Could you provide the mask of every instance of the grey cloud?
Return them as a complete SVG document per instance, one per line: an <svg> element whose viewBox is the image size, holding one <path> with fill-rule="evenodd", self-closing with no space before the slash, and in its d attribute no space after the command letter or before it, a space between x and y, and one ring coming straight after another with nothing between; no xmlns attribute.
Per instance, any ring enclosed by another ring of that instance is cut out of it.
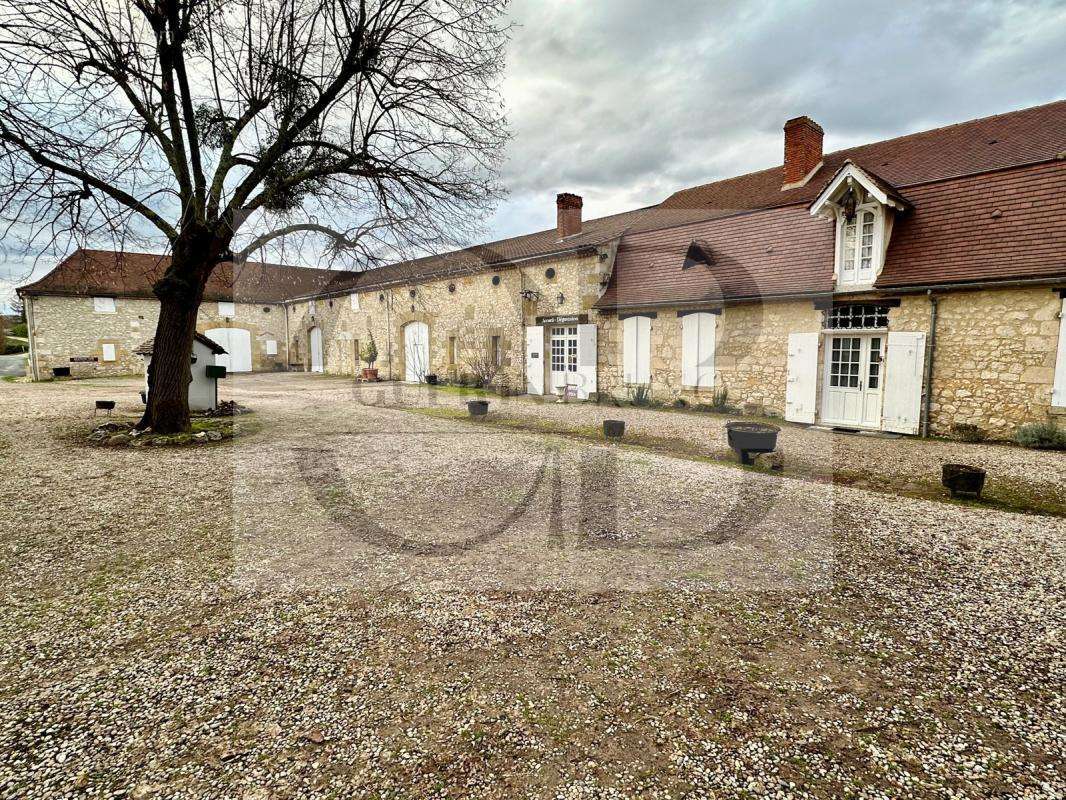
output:
<svg viewBox="0 0 1066 800"><path fill-rule="evenodd" d="M826 128L827 148L833 149L1059 99L1066 51L1066 3L873 3L792 2L755 4L649 0L606 0L575 3L562 0L513 0L512 13L518 27L512 45L505 91L514 133L503 178L513 194L491 223L496 234L519 233L540 203L540 228L554 224L551 199L558 190L585 194L587 215L599 215L654 202L682 187L776 165L781 159L781 126L786 119L806 112Z"/></svg>

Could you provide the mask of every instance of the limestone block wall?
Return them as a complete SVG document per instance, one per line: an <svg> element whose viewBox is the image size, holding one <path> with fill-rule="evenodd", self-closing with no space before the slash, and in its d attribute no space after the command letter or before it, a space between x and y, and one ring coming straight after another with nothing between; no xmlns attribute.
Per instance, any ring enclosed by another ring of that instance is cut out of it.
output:
<svg viewBox="0 0 1066 800"><path fill-rule="evenodd" d="M1060 297L1048 287L966 291L938 295L938 316L930 417L932 433L949 433L954 423L976 424L998 438L1009 438L1018 425L1050 419L1052 390L1059 331ZM930 300L924 295L903 297L900 307L890 311L890 329L929 332Z"/></svg>
<svg viewBox="0 0 1066 800"><path fill-rule="evenodd" d="M429 333L430 371L448 379L471 373L475 362L488 354L493 336L498 337L501 359L499 379L521 392L525 390L525 325L534 325L537 317L586 313L600 295L601 285L612 265L611 257L603 259L597 254L542 260L533 263L466 275L358 292L358 311L353 306L350 295L314 299L313 314L310 301L296 301L289 308L291 366L296 369L311 369L310 344L311 329L317 326L322 330L325 372L333 374L356 374L368 365L361 360L361 352L372 335L380 353L376 365L381 379L405 379L404 337L407 324L416 321L426 323ZM536 293L536 299L523 299L522 291Z"/></svg>
<svg viewBox="0 0 1066 800"><path fill-rule="evenodd" d="M726 306L716 319L715 389L727 389L729 404L753 403L762 405L767 413L783 415L787 366L788 333L821 330L822 315L808 300ZM651 392L654 399L664 401L682 397L693 402L708 402L715 390L682 388L681 377L682 347L682 319L677 312L686 308L655 309L656 316L651 322ZM631 397L632 387L623 385L622 325L616 315L602 315L599 355L599 387L601 392L621 398Z"/></svg>
<svg viewBox="0 0 1066 800"><path fill-rule="evenodd" d="M140 374L144 367L142 358L133 352L141 343L155 335L160 306L155 299L117 297L113 314L96 312L92 297L46 295L28 298L33 327L33 355L40 378L50 377L52 367L70 367L72 376L85 377L108 375ZM217 302L205 301L199 309L197 327L201 333L213 328L234 327L250 330L254 370L271 370L285 361L285 307L275 304L236 303L234 318L220 317ZM267 356L265 344L269 338L278 342L278 356ZM104 344L115 344L115 361L104 361Z"/></svg>

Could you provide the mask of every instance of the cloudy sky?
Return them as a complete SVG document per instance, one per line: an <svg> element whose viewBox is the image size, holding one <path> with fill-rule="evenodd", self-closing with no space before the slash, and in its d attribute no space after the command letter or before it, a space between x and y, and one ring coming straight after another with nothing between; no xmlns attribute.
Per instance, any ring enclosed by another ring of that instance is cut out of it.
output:
<svg viewBox="0 0 1066 800"><path fill-rule="evenodd" d="M814 2L709 2L705 0L511 0L515 27L503 90L513 133L503 177L511 195L486 223L486 240L553 227L555 193L566 190L584 195L586 218L652 204L679 188L775 165L782 159L782 122L805 113L824 126L827 151L1066 97L1066 2L852 3ZM0 264L0 294L26 272L24 262L10 258Z"/></svg>

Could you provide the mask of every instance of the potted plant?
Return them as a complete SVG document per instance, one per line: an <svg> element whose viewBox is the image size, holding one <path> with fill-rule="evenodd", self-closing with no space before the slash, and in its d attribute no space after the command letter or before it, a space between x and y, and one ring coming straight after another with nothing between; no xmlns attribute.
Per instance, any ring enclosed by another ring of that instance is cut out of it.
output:
<svg viewBox="0 0 1066 800"><path fill-rule="evenodd" d="M363 379L369 381L378 381L378 371L374 366L378 356L378 351L373 336L371 335L362 350L361 356L363 360L369 364L369 367L363 368L362 373Z"/></svg>
<svg viewBox="0 0 1066 800"><path fill-rule="evenodd" d="M753 463L752 454L773 452L776 447L777 436L780 430L777 426L752 422L735 421L726 424L727 438L730 448L736 452L741 463L749 465Z"/></svg>
<svg viewBox="0 0 1066 800"><path fill-rule="evenodd" d="M467 402L468 412L471 417L480 417L485 416L488 412L489 403L485 400L473 400Z"/></svg>

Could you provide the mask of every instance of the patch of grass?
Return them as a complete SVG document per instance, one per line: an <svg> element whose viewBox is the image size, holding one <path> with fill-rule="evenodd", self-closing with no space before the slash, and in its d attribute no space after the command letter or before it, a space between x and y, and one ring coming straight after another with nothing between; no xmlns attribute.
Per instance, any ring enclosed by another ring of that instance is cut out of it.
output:
<svg viewBox="0 0 1066 800"><path fill-rule="evenodd" d="M990 480L981 499L951 498L946 489L935 481L835 469L828 471L816 465L805 463L790 452L784 472L762 474L816 482L852 486L880 493L1016 513L1066 517L1066 503L1054 493L1035 488L1022 481ZM591 426L563 426L547 420L489 416L473 422L466 412L458 409L404 408L406 412L431 417L491 426L511 431L552 435L621 447L737 469L752 471L757 468L738 463L731 455L710 452L690 440L627 433L623 440L607 440L600 428Z"/></svg>
<svg viewBox="0 0 1066 800"><path fill-rule="evenodd" d="M434 386L428 386L426 387L442 393L464 396L482 397L487 396L500 396L490 389L478 388L456 384L438 384Z"/></svg>

